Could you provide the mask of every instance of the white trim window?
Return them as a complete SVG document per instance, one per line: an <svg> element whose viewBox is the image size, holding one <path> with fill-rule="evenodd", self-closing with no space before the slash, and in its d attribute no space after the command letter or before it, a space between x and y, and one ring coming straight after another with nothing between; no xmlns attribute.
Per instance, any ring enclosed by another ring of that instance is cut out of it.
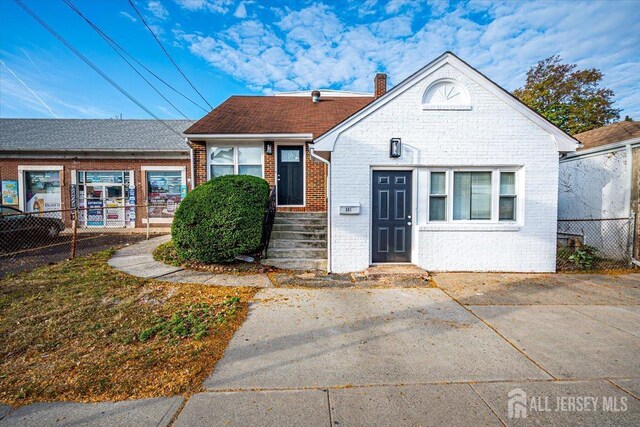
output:
<svg viewBox="0 0 640 427"><path fill-rule="evenodd" d="M25 212L38 212L43 213L47 211L59 211L62 207L62 190L64 187L64 170L63 166L45 165L18 165L18 195L19 209ZM59 218L63 217L61 212L45 213L44 215Z"/></svg>
<svg viewBox="0 0 640 427"><path fill-rule="evenodd" d="M250 175L264 178L263 161L264 158L262 145L242 145L240 146L209 146L208 155L209 173L209 179L225 175Z"/></svg>
<svg viewBox="0 0 640 427"><path fill-rule="evenodd" d="M435 169L429 171L428 221L453 223L472 222L482 223L493 222L515 222L519 219L518 208L518 171L514 169L496 168L455 168L457 169L439 170Z"/></svg>
<svg viewBox="0 0 640 427"><path fill-rule="evenodd" d="M501 171L500 174L499 197L499 221L515 221L517 217L517 199L516 176L516 172L506 171Z"/></svg>
<svg viewBox="0 0 640 427"><path fill-rule="evenodd" d="M447 175L446 171L432 171L430 174L430 179L429 210L429 221L447 221Z"/></svg>
<svg viewBox="0 0 640 427"><path fill-rule="evenodd" d="M176 210L181 202L187 194L186 175L186 168L182 166L142 166L143 177L146 196L148 204L148 221L151 223L171 223Z"/></svg>

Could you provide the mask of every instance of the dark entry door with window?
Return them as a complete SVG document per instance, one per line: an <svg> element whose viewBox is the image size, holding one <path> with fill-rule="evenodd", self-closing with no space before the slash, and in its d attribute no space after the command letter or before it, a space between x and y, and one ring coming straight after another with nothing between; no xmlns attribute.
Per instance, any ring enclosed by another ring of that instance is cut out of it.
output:
<svg viewBox="0 0 640 427"><path fill-rule="evenodd" d="M411 171L373 171L372 229L372 262L376 263L393 262L411 262L412 211L412 175Z"/></svg>
<svg viewBox="0 0 640 427"><path fill-rule="evenodd" d="M277 151L277 202L279 206L290 205L304 205L304 172L303 167L304 163L303 156L304 154L302 146L278 146Z"/></svg>

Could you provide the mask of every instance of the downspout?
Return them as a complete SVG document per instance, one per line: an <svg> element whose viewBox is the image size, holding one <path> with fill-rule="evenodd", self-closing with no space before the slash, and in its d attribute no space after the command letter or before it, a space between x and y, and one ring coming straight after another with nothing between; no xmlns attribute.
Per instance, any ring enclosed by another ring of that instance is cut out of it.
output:
<svg viewBox="0 0 640 427"><path fill-rule="evenodd" d="M331 184L331 163L327 160L315 154L315 149L310 147L310 153L311 157L316 159L326 164L327 166L327 209L327 273L331 273L331 262L332 258L331 247Z"/></svg>
<svg viewBox="0 0 640 427"><path fill-rule="evenodd" d="M194 162L193 149L189 143L189 142L188 138L185 138L185 142L186 142L190 149L190 162L191 168L190 172L191 188L192 191L195 187L195 183L194 176L195 176L194 171Z"/></svg>
<svg viewBox="0 0 640 427"><path fill-rule="evenodd" d="M635 258L636 253L636 248L634 242L637 233L636 226L637 221L636 218L637 212L635 214L631 205L632 201L631 193L633 188L633 151L632 144L630 143L625 146L625 151L627 163L626 174L627 172L627 188L625 194L625 201L627 217L630 218L630 222L631 244L631 257L632 265L640 268L640 260Z"/></svg>

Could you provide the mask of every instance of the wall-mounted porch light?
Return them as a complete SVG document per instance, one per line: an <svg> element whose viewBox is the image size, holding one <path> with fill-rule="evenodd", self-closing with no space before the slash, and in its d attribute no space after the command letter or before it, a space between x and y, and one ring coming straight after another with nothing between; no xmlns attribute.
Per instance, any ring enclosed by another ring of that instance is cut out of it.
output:
<svg viewBox="0 0 640 427"><path fill-rule="evenodd" d="M272 155L273 153L273 142L271 141L266 141L265 144L265 151L267 155Z"/></svg>
<svg viewBox="0 0 640 427"><path fill-rule="evenodd" d="M392 138L390 141L390 157L392 158L396 158L401 157L401 139L399 138Z"/></svg>

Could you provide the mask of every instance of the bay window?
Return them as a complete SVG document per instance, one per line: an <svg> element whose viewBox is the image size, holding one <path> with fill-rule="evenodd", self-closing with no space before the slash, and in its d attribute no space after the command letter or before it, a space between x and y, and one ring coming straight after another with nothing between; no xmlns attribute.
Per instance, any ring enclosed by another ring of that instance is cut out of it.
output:
<svg viewBox="0 0 640 427"><path fill-rule="evenodd" d="M428 217L428 222L504 222L517 220L517 204L518 192L517 177L518 173L514 170L492 169L473 169L468 170L462 169L450 169L445 171L433 170L429 172Z"/></svg>
<svg viewBox="0 0 640 427"><path fill-rule="evenodd" d="M210 146L209 149L210 178L220 177L219 176L236 174L241 175L250 175L263 178L263 149L262 145L252 145L244 146Z"/></svg>

